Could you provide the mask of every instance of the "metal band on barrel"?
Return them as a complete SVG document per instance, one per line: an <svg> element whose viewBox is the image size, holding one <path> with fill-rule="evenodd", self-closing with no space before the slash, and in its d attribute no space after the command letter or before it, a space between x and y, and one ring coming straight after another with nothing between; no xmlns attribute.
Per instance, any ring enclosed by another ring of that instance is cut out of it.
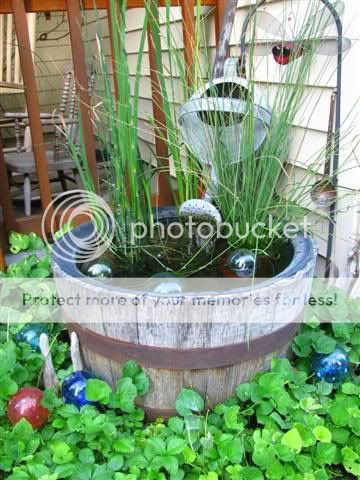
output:
<svg viewBox="0 0 360 480"><path fill-rule="evenodd" d="M172 370L195 370L225 367L256 359L276 351L291 341L299 327L300 318L280 328L272 333L246 342L216 347L181 349L160 347L141 345L123 341L112 337L107 337L83 327L76 323L67 323L67 327L70 332L75 331L78 335L82 346L101 356L116 362L124 362L130 359L135 361L145 368L150 368Z"/></svg>

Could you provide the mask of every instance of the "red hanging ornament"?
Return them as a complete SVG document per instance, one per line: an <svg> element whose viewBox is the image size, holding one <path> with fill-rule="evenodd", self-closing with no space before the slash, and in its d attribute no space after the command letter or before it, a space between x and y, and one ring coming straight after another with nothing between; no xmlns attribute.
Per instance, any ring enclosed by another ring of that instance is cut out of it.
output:
<svg viewBox="0 0 360 480"><path fill-rule="evenodd" d="M290 43L275 45L272 50L273 55L276 62L281 65L288 65L292 61L298 58L303 55L304 51L304 47L302 45L298 45Z"/></svg>

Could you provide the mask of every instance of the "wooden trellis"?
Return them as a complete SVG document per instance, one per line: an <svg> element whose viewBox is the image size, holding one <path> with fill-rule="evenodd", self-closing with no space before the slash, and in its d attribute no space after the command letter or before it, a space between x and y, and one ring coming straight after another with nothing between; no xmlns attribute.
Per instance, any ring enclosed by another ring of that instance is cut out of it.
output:
<svg viewBox="0 0 360 480"><path fill-rule="evenodd" d="M19 47L19 54L30 126L40 192L42 210L44 211L51 201L52 197L48 174L48 168L46 160L42 125L40 119L40 109L30 45L28 26L26 19L26 13L65 11L68 17L74 71L78 93L81 100L81 114L84 125L84 137L89 165L96 185L97 179L94 135L91 120L90 104L87 84L85 51L81 31L81 9L106 9L110 17L109 0L0 0L0 15L13 13L16 34ZM10 192L0 143L0 199L4 212L3 217L6 230L13 229L23 232L35 231L39 233L42 214L29 217L16 217L10 198ZM195 41L195 10L196 0L171 0L171 6L181 7L184 37L184 57L189 74L188 82L191 82L191 75L193 60L193 48ZM148 33L149 47L149 61L151 69L152 102L155 121L159 126L164 125L164 113L161 108L161 99L155 54L153 32L149 29ZM217 40L221 28L223 12L227 0L202 0L202 5L213 7L216 20L216 32ZM160 178L158 204L164 206L170 199L167 182ZM156 142L156 152L159 158L163 159L168 157L166 142L157 135ZM144 0L127 0L127 8L144 8ZM158 0L158 6L166 6L166 0ZM53 212L49 210L49 217Z"/></svg>

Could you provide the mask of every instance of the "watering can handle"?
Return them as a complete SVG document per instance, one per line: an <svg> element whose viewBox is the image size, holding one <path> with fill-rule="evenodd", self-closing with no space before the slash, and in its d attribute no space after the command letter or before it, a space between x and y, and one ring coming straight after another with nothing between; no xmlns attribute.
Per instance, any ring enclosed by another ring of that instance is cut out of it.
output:
<svg viewBox="0 0 360 480"><path fill-rule="evenodd" d="M218 78L224 76L224 68L225 60L227 56L229 47L230 39L235 17L237 5L237 0L227 0L223 21L222 27L218 44L216 54L213 71L213 78Z"/></svg>
<svg viewBox="0 0 360 480"><path fill-rule="evenodd" d="M224 68L225 60L227 56L229 47L231 34L233 27L237 6L237 0L227 0L219 42L216 53L213 71L213 78L218 78L224 76ZM267 0L260 0L257 4L252 7L244 23L241 38L241 54L239 60L239 75L246 76L244 68L245 62L244 60L245 56L245 40L247 27L252 16L260 5L261 6Z"/></svg>
<svg viewBox="0 0 360 480"><path fill-rule="evenodd" d="M247 29L251 19L259 7L263 5L266 1L267 0L259 0L256 4L252 6L247 15L243 24L241 36L240 41L240 48L239 69L244 71L245 67L245 53L246 47L245 49L246 41L246 35Z"/></svg>

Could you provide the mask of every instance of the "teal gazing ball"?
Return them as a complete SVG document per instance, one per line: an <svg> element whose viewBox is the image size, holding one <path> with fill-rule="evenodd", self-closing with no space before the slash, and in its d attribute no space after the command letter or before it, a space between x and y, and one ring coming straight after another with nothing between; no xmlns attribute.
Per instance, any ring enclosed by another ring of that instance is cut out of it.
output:
<svg viewBox="0 0 360 480"><path fill-rule="evenodd" d="M15 338L16 343L27 343L33 351L40 352L40 348L39 343L41 334L45 333L46 335L49 332L48 325L44 323L29 323L22 328L16 335Z"/></svg>
<svg viewBox="0 0 360 480"><path fill-rule="evenodd" d="M252 251L245 249L240 249L233 252L228 258L226 263L228 268L235 273L236 276L240 278L249 278L254 276L256 268L256 255Z"/></svg>
<svg viewBox="0 0 360 480"><path fill-rule="evenodd" d="M312 369L317 379L325 381L333 384L342 382L349 373L349 359L347 353L340 347L336 347L332 353L328 354L320 354L318 353L314 355L311 363Z"/></svg>

